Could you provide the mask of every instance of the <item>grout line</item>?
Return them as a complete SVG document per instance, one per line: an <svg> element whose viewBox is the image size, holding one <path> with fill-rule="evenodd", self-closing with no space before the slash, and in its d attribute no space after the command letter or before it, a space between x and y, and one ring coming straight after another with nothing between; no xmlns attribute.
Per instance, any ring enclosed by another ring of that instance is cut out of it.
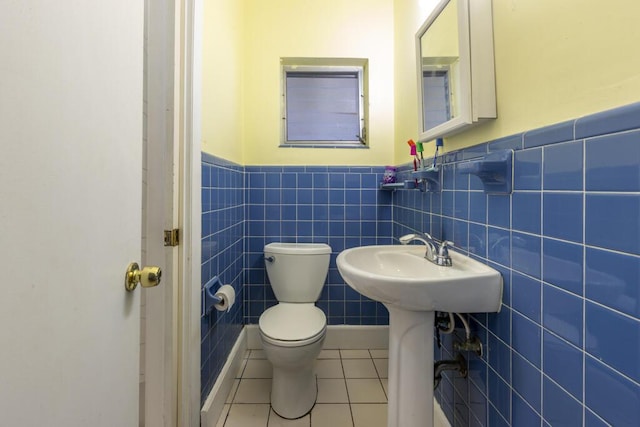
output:
<svg viewBox="0 0 640 427"><path fill-rule="evenodd" d="M610 427L612 427L611 424L606 421L598 415L598 414L591 410L585 405L585 412L584 425L586 425L586 412L588 412L594 416L597 419L602 422L605 426Z"/></svg>
<svg viewBox="0 0 640 427"><path fill-rule="evenodd" d="M582 286L582 336L581 335L582 343L581 349L582 365L582 386L581 401L583 425L586 425L586 373L587 339L586 334L587 326L586 311L587 307L586 290L586 282L587 278L586 265L586 255L587 251L586 246L586 231L587 227L586 220L586 176L587 172L586 157L586 141L584 138L581 143L582 153L582 189L583 191L582 200ZM575 122L574 124L574 132L575 130Z"/></svg>
<svg viewBox="0 0 640 427"><path fill-rule="evenodd" d="M369 351L370 359L374 366L380 386L382 389L384 395L385 395L386 402L388 405L388 396L386 391L383 385L382 379L380 373L372 355L370 349L367 351ZM388 362L388 357L387 359L387 364Z"/></svg>
<svg viewBox="0 0 640 427"><path fill-rule="evenodd" d="M566 389L559 383L556 381L551 377L547 375L543 372L542 375L542 379L541 388L544 388L544 380L545 378L555 385L561 390L565 392L571 399L580 404L583 408L584 410L584 406L583 403Z"/></svg>
<svg viewBox="0 0 640 427"><path fill-rule="evenodd" d="M546 166L545 159L547 152L546 148L540 149L540 236L540 285L540 415L540 425L544 425L544 395L544 333L545 329L544 325L544 283L543 279L544 275L544 236L545 232L544 221L544 201L545 189L544 170ZM522 357L528 361L526 357ZM510 379L513 381L513 377ZM526 401L523 396L523 400Z"/></svg>
<svg viewBox="0 0 640 427"><path fill-rule="evenodd" d="M347 397L350 416L351 416L351 420L352 426L355 426L355 422L353 412L350 394L349 393L349 388L348 388L346 375L342 361L342 354L340 350L338 350L339 356L341 357L337 360L340 360L340 365L342 369L344 385L347 393Z"/></svg>
<svg viewBox="0 0 640 427"><path fill-rule="evenodd" d="M544 420L541 411L539 412L528 402L524 396L519 393L516 389L512 388L512 392L518 396L530 409L540 417L542 423L544 423Z"/></svg>
<svg viewBox="0 0 640 427"><path fill-rule="evenodd" d="M620 316L633 321L640 324L640 319L639 319L633 315L628 314L603 304L603 303L596 301L583 297L583 299L585 302L585 313L586 311L586 301L598 307L612 312ZM586 352L586 348L584 351ZM585 320L587 319L582 319Z"/></svg>
<svg viewBox="0 0 640 427"><path fill-rule="evenodd" d="M269 408L267 414L266 422L265 427L268 427L270 418L271 418L272 409L270 404L269 403Z"/></svg>

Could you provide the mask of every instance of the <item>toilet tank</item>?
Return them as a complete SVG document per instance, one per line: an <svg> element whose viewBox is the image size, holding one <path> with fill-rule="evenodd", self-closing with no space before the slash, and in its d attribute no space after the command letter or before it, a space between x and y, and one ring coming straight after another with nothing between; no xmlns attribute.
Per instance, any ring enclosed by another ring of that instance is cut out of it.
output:
<svg viewBox="0 0 640 427"><path fill-rule="evenodd" d="M277 242L268 244L264 248L265 264L271 286L278 301L296 303L312 303L318 300L328 272L331 250L330 245L313 243L281 243Z"/></svg>

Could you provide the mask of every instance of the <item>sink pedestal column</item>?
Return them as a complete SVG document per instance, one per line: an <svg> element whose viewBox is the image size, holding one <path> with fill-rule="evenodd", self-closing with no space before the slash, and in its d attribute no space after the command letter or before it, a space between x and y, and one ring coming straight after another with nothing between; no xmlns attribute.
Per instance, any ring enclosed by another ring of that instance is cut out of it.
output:
<svg viewBox="0 0 640 427"><path fill-rule="evenodd" d="M390 316L389 339L389 370L388 427L433 427L433 343L434 311L410 311L386 305Z"/></svg>

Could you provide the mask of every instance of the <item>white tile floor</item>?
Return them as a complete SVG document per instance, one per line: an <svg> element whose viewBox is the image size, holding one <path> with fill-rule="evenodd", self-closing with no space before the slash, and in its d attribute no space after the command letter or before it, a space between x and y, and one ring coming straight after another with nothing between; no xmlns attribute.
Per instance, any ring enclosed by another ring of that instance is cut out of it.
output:
<svg viewBox="0 0 640 427"><path fill-rule="evenodd" d="M246 355L217 425L219 427L378 427L386 427L387 409L387 378L388 354L387 350L323 350L316 361L316 373L318 380L318 395L316 404L309 415L297 420L287 420L280 417L271 410L269 406L272 371L271 365L266 359L262 350L249 350Z"/></svg>

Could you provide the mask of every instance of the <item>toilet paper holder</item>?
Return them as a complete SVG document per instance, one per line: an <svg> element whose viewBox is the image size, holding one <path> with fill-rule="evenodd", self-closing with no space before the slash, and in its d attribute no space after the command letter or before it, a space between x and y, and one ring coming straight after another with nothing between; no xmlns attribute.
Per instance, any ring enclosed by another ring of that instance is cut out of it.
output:
<svg viewBox="0 0 640 427"><path fill-rule="evenodd" d="M207 282L203 288L204 292L204 314L208 314L213 308L215 304L219 304L222 300L219 296L215 295L216 290L222 286L222 284L218 276L215 276Z"/></svg>

